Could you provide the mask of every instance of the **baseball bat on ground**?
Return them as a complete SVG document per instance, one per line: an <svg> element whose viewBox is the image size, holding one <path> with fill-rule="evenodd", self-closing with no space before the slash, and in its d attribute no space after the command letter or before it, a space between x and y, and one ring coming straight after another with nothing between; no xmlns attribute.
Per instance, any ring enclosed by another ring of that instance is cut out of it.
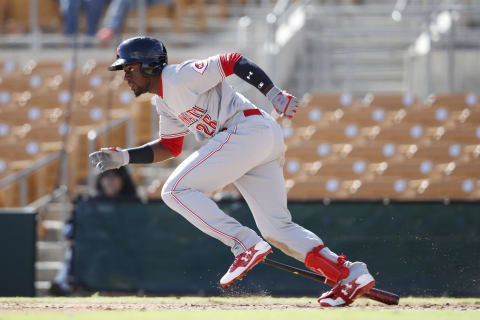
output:
<svg viewBox="0 0 480 320"><path fill-rule="evenodd" d="M318 282L326 283L333 286L334 284L329 282L325 277L319 274L306 270L287 265L279 262L268 259L261 261L266 264L282 270L290 272L301 276L307 278L314 280ZM375 288L372 288L369 292L363 295L364 297L389 305L399 305L399 295Z"/></svg>

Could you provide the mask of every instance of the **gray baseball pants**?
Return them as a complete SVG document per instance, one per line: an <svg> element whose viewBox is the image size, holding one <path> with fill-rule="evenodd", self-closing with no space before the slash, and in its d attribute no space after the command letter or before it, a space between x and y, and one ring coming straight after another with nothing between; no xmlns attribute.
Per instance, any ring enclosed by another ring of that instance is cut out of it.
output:
<svg viewBox="0 0 480 320"><path fill-rule="evenodd" d="M303 262L307 253L324 242L313 233L293 222L287 206L287 197L282 169L285 147L281 128L271 116L263 112L263 115L243 116L224 131L220 132L211 138L208 143L192 154L177 167L169 177L162 190L162 198L167 205L180 214L200 230L230 246L234 255L238 255L262 240L257 233L226 214L206 195L233 182L246 201L251 210L257 226L265 240L289 255Z"/></svg>

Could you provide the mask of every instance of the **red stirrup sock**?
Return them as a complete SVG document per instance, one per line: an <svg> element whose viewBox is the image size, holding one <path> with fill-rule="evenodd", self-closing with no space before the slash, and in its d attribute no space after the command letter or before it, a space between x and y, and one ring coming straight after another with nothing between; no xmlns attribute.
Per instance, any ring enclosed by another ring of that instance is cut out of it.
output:
<svg viewBox="0 0 480 320"><path fill-rule="evenodd" d="M323 275L329 280L335 284L344 279L348 277L350 272L348 268L344 264L346 260L344 255L338 256L337 261L333 261L319 252L326 247L323 245L319 245L321 246L316 247L307 253L306 257L305 262L306 267L313 271Z"/></svg>

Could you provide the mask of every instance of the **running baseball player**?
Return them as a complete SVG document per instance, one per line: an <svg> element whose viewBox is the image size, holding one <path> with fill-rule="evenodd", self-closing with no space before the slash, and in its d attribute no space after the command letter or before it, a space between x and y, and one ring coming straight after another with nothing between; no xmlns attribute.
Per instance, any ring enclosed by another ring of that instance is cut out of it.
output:
<svg viewBox="0 0 480 320"><path fill-rule="evenodd" d="M112 71L123 70L125 74L124 78L136 96L147 92L156 94L156 109L159 116L160 138L142 146L128 149L114 148L103 148L89 156L96 167L102 171L113 169L132 163L147 163L160 162L177 156L181 153L184 136L192 134L199 140L209 140L206 144L193 153L174 170L163 187L161 195L165 203L199 229L230 247L235 259L219 283L227 288L272 252L270 243L289 255L304 263L310 269L323 275L337 285L332 290L323 294L318 300L321 306L332 307L349 305L359 296L370 290L375 282L364 263L347 261L343 255L339 256L326 247L318 236L294 222L287 207L287 199L282 166L285 147L281 128L270 115L258 108L223 80L233 73L262 92L281 116L292 118L298 109L298 99L290 94L277 88L263 70L250 60L238 53L221 54L201 60L191 60L175 65L167 65L167 52L162 42L150 37L136 37L123 41L117 49L117 59L108 69ZM263 238L219 209L216 203L205 195L233 182L247 202Z"/></svg>

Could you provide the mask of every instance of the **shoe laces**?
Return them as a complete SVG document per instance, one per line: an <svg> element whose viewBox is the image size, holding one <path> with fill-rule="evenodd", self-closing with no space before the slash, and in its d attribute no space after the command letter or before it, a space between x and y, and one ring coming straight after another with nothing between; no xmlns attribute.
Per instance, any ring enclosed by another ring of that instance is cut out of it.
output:
<svg viewBox="0 0 480 320"><path fill-rule="evenodd" d="M346 257L347 259L346 255L342 254L339 257L338 255L337 261L339 265L341 265L345 264L346 260L347 262Z"/></svg>

